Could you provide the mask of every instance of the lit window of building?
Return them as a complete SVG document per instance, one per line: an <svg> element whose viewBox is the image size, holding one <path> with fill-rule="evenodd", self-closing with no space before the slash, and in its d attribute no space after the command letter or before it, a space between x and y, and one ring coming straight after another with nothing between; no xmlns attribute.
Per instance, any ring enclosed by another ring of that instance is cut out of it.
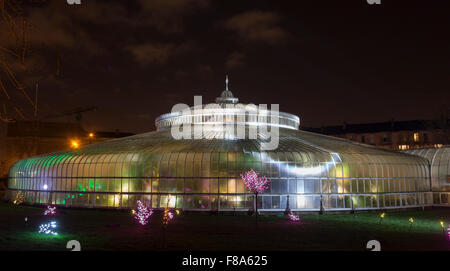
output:
<svg viewBox="0 0 450 271"><path fill-rule="evenodd" d="M399 145L398 148L400 150L405 150L409 149L409 145Z"/></svg>
<svg viewBox="0 0 450 271"><path fill-rule="evenodd" d="M409 149L416 148L433 147L435 144L450 145L450 132L448 128L449 119L445 120L414 120L406 121L369 123L353 124L347 124L335 126L327 126L315 128L307 127L302 127L303 130L349 139L363 143L369 143L383 148L399 150L399 145L409 145ZM372 142L370 137L375 135L375 142Z"/></svg>

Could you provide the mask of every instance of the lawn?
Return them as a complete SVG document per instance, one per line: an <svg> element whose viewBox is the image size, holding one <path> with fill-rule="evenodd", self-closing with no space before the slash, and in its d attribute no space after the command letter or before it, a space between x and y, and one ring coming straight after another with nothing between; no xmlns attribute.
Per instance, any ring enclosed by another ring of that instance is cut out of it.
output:
<svg viewBox="0 0 450 271"><path fill-rule="evenodd" d="M246 215L236 215L182 214L178 216L167 227L167 250L324 250L366 250L366 242L374 239L380 241L382 250L450 250L450 241L445 239L439 222L443 220L446 224L450 223L450 209L433 209L424 211L388 212L380 224L380 212L351 214L331 214L319 215L315 214L301 215L301 223L290 222L285 216L268 215L260 216L258 227L255 226L255 219ZM42 215L44 207L16 206L0 201L0 250L66 250L66 243L70 240L79 240L82 250L162 250L161 238L162 234L161 215L155 213L147 226L140 226L134 222L130 212L111 210L58 209L59 215L51 217L58 222L59 236L45 236L37 233L37 226L50 218ZM410 232L409 217L415 218ZM25 216L30 220L25 224Z"/></svg>

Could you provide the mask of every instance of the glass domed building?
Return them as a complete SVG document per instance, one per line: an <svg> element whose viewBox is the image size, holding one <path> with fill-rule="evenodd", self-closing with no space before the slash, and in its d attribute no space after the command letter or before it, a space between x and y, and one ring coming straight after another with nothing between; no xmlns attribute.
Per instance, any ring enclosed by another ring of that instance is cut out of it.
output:
<svg viewBox="0 0 450 271"><path fill-rule="evenodd" d="M322 205L325 210L380 209L418 207L432 204L430 181L429 162L424 158L404 153L399 153L349 141L299 130L300 119L293 115L248 105L238 104L238 100L227 87L212 106L195 106L160 116L156 120L157 131L85 146L77 150L48 154L20 160L11 167L9 177L10 196L13 201L19 191L25 195L25 202L32 204L52 204L81 207L133 208L138 200L154 208L163 208L169 202L169 206L187 210L246 211L253 206L253 195L247 193L239 174L251 168L271 179L270 188L258 197L258 208L262 211L284 211L287 206L294 211L318 211ZM274 131L278 131L276 148L270 149L264 148ZM192 128L184 134L192 137L177 138L174 133L181 125Z"/></svg>

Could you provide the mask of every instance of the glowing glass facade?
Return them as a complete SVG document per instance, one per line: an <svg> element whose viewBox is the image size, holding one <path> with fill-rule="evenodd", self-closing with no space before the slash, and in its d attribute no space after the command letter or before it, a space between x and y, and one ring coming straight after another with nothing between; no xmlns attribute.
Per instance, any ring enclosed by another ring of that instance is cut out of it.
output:
<svg viewBox="0 0 450 271"><path fill-rule="evenodd" d="M230 137L217 139L218 130L207 123L203 128L204 133L201 138L176 140L172 137L170 128L86 146L77 150L38 156L19 161L10 168L9 182L10 196L13 200L17 192L22 191L25 195L25 201L32 204L43 204L50 203L68 206L93 207L132 208L138 199L154 208L163 208L170 198L170 206L187 210L248 210L253 204L253 196L247 193L239 176L241 172L252 168L271 179L271 188L259 196L257 205L261 211L283 211L289 203L290 210L309 211L318 211L322 203L325 210L380 209L416 207L432 204L428 161L420 157L386 150L341 139L297 130L299 118L286 113L287 119L291 119L290 127L279 127L279 144L277 149L269 151L261 150L261 143L268 135L259 131L257 139ZM172 120L166 116L158 119L164 121L166 127ZM246 126L248 130L249 123L239 123ZM180 119L179 114L174 114L175 118Z"/></svg>
<svg viewBox="0 0 450 271"><path fill-rule="evenodd" d="M433 201L434 205L450 206L450 146L446 146L441 148L427 148L404 151L407 153L417 155L426 158L429 162L431 166L431 179L433 195Z"/></svg>

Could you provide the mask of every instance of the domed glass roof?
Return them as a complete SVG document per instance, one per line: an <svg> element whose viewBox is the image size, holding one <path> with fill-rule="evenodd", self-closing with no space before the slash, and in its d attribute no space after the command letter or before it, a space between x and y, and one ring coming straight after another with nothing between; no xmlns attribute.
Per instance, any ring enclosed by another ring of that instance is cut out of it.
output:
<svg viewBox="0 0 450 271"><path fill-rule="evenodd" d="M216 98L216 103L221 104L228 104L226 103L234 104L238 102L238 98L234 97L231 91L229 90L225 90L221 93L220 97Z"/></svg>
<svg viewBox="0 0 450 271"><path fill-rule="evenodd" d="M216 103L221 104L225 104L229 103L234 104L238 102L238 98L235 98L232 93L228 88L229 79L227 74L225 82L226 84L226 89L221 93L220 97L216 98Z"/></svg>
<svg viewBox="0 0 450 271"><path fill-rule="evenodd" d="M248 119L238 122L236 118L227 121L245 128L245 138L240 137L237 130L220 129L207 117L216 115L206 111L199 117L177 112L156 119L158 130L133 136L85 146L77 150L48 154L21 160L14 164L9 173L9 187L12 200L19 191L23 192L28 203L46 204L50 203L68 206L126 208L133 208L138 200L154 208L164 208L169 201L170 206L187 210L232 210L245 211L253 207L253 195L246 191L239 174L252 168L271 179L270 188L258 197L258 208L263 211L284 211L288 206L291 210L316 211L322 207L328 210L375 209L418 207L431 204L432 198L430 187L428 160L416 156L386 150L341 139L298 130L298 117L285 113L279 114L280 124L284 118L293 122L274 126L279 129L277 147L270 151L261 147L273 134L259 128L255 137L251 137L249 131L255 124ZM177 120L182 124L197 122L202 128L202 133L196 135L193 129L190 138L174 139L171 129ZM274 128L270 121L256 124ZM240 113L243 105L234 112Z"/></svg>
<svg viewBox="0 0 450 271"><path fill-rule="evenodd" d="M190 124L191 125L202 125L200 126L221 124L228 125L239 125L274 126L291 129L298 129L300 124L300 120L298 116L276 110L269 109L265 106L257 106L253 104L244 104L238 103L238 98L234 97L232 93L228 88L228 76L226 80L227 87L222 93L220 97L216 98L216 103L206 104L196 104L191 107L186 106L181 109L178 107L174 107L171 113L164 114L158 117L155 121L155 125L158 130L169 129L176 125Z"/></svg>

